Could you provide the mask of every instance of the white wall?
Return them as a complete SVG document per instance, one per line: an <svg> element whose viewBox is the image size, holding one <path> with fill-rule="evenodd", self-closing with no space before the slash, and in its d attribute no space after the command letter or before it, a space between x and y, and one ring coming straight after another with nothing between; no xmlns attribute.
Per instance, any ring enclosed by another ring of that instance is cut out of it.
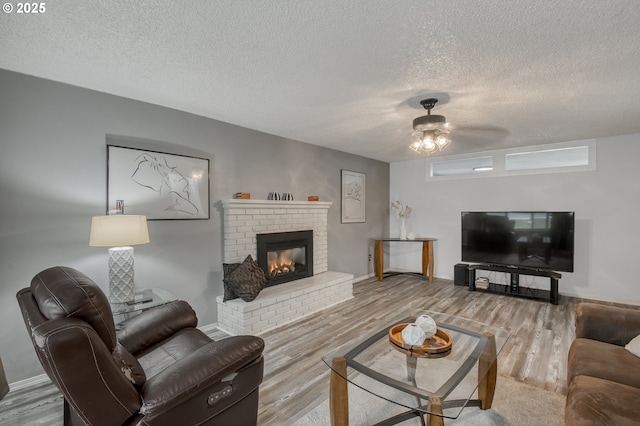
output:
<svg viewBox="0 0 640 426"><path fill-rule="evenodd" d="M413 213L407 224L408 231L420 236L431 236L439 238L435 245L435 276L452 279L455 265L461 261L460 211L492 211L541 210L576 211L576 223L574 273L563 273L558 286L561 294L603 300L640 304L640 282L637 265L639 261L640 237L640 134L597 139L597 171L588 172L562 173L506 177L494 177L425 182L426 162L424 158L391 164L390 179L390 201L398 199L412 207ZM417 270L420 264L419 251L408 246L390 247L390 265L395 268ZM399 234L399 221L395 209L390 216L390 231L392 236ZM548 290L548 279L539 288Z"/></svg>

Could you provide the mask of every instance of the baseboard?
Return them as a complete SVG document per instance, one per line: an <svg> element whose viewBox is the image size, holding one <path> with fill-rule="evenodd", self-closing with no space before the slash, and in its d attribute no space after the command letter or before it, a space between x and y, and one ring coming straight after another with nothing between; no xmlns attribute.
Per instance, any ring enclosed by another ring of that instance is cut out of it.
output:
<svg viewBox="0 0 640 426"><path fill-rule="evenodd" d="M373 273L369 273L371 274L364 275L353 279L353 282L354 284L359 282L362 281L375 277L375 274Z"/></svg>
<svg viewBox="0 0 640 426"><path fill-rule="evenodd" d="M197 327L206 334L210 332L214 331L218 329L218 323L216 322L202 326Z"/></svg>
<svg viewBox="0 0 640 426"><path fill-rule="evenodd" d="M22 380L9 384L10 391L16 391L21 390L26 388L40 385L52 382L46 374L42 374L37 376L36 376Z"/></svg>

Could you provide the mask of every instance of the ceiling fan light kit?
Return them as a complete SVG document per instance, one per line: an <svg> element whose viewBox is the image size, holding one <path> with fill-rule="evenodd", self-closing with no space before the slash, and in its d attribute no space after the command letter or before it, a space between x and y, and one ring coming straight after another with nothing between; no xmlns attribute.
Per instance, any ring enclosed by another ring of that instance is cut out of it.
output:
<svg viewBox="0 0 640 426"><path fill-rule="evenodd" d="M431 115L431 110L438 101L436 98L429 98L421 101L421 105L427 110L428 114L417 118L413 120L413 130L412 137L413 141L410 145L411 149L418 153L427 153L428 155L434 152L443 150L449 145L451 141L447 136L450 132L448 124L445 117L441 115Z"/></svg>

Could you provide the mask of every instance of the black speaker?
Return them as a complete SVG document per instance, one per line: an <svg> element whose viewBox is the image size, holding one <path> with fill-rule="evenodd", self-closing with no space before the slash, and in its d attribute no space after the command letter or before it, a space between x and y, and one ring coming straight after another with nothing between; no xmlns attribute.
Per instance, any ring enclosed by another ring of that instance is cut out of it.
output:
<svg viewBox="0 0 640 426"><path fill-rule="evenodd" d="M468 264L456 264L454 267L454 284L462 286L468 286Z"/></svg>

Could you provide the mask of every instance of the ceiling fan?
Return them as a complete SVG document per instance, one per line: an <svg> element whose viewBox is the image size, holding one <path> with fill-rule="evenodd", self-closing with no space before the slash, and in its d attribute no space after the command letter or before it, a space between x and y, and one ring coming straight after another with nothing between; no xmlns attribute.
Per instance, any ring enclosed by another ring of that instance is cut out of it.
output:
<svg viewBox="0 0 640 426"><path fill-rule="evenodd" d="M455 154L473 152L498 146L509 135L509 131L502 127L487 124L465 125L451 125L443 115L432 114L431 111L439 100L439 98L430 97L419 101L415 98L406 102L411 106L419 104L427 111L427 115L418 117L413 120L413 131L411 135L411 141L410 148L419 153L425 153L429 155L443 150L449 146L453 139L456 147L450 148ZM444 103L448 102L449 98L447 94L442 94L440 98Z"/></svg>
<svg viewBox="0 0 640 426"><path fill-rule="evenodd" d="M419 102L427 111L427 115L415 118L413 124L412 142L409 147L418 153L425 153L430 154L437 151L441 151L447 147L451 141L448 136L450 132L450 126L445 117L441 115L432 115L431 112L438 100L437 98L427 98Z"/></svg>

